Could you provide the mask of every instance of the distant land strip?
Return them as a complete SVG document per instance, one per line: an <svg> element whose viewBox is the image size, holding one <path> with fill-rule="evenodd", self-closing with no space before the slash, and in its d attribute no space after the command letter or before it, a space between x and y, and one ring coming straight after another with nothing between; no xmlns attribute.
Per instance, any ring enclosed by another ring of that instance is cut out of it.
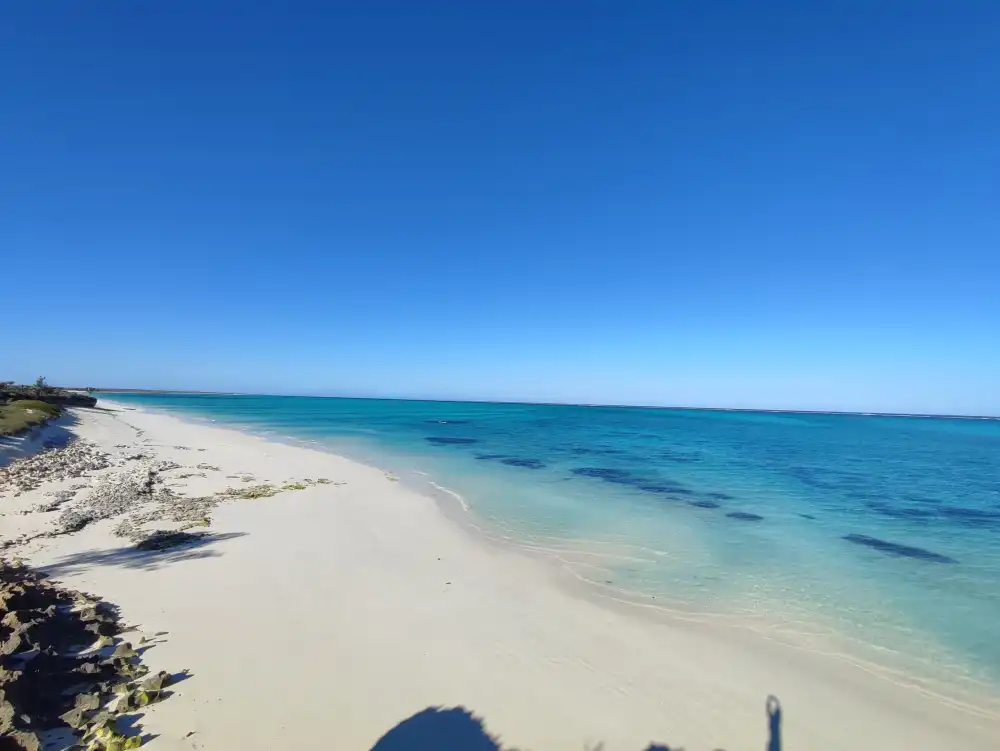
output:
<svg viewBox="0 0 1000 751"><path fill-rule="evenodd" d="M639 405L513 401L435 399L402 397L301 394L278 394L247 392L231 392L126 388L89 387L94 391L108 393L127 393L183 395L254 396L301 398L358 399L388 401L404 401L453 404L502 404L515 405L628 409L651 409L662 410L805 415L830 415L888 417L950 419L977 420L1000 420L1000 415L967 415L920 413L901 413L862 411L839 411L716 407L665 405ZM60 387L69 390L85 391L87 387Z"/></svg>

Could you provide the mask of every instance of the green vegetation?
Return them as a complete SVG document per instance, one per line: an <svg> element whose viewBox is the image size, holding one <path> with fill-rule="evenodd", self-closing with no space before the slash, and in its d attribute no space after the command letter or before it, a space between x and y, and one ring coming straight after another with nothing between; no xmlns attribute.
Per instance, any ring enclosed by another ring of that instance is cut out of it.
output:
<svg viewBox="0 0 1000 751"><path fill-rule="evenodd" d="M38 401L60 406L75 406L94 407L98 400L90 395L50 386L44 376L39 376L32 385L19 385L9 381L0 381L0 405L11 402L30 400Z"/></svg>
<svg viewBox="0 0 1000 751"><path fill-rule="evenodd" d="M61 414L61 409L55 405L35 400L20 400L0 405L0 436L16 435L30 428L41 424Z"/></svg>
<svg viewBox="0 0 1000 751"><path fill-rule="evenodd" d="M41 411L47 414L51 417L55 417L61 414L61 409L56 405L42 401L34 400L20 400L10 405L25 410L36 410Z"/></svg>
<svg viewBox="0 0 1000 751"><path fill-rule="evenodd" d="M265 484L261 485L251 486L244 488L228 488L223 494L230 497L245 499L257 499L271 497L280 491L271 485Z"/></svg>

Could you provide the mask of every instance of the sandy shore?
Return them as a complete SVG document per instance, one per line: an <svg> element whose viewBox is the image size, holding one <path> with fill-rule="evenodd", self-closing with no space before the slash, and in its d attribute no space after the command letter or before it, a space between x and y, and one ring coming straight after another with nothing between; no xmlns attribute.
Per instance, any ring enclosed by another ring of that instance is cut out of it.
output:
<svg viewBox="0 0 1000 751"><path fill-rule="evenodd" d="M736 627L641 615L626 608L611 608L565 586L558 572L526 556L483 543L444 515L433 500L402 486L383 472L334 455L102 401L110 411L76 410L78 421L67 429L112 455L113 465L72 481L50 482L19 495L0 494L0 536L6 539L48 531L75 500L54 511L30 511L59 491L121 471L133 455L159 463L158 482L180 497L209 497L231 488L302 483L270 497L227 500L206 512L212 523L194 544L144 553L113 532L122 516L98 520L71 534L41 538L7 549L67 584L117 602L125 620L169 634L143 657L152 670L191 671L170 700L149 709L142 721L156 749L336 748L344 750L496 749L466 712L423 711L460 706L475 714L503 749L638 751L655 742L689 750L847 751L933 748L983 751L997 747L1000 719L942 701L837 660L787 647ZM767 718L764 702L771 693L782 700L781 722ZM147 521L143 528L176 528L181 522Z"/></svg>

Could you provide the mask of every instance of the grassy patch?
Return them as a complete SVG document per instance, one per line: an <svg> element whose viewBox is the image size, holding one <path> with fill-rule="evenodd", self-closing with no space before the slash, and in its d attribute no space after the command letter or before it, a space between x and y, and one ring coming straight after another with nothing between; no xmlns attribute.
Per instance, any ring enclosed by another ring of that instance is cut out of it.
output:
<svg viewBox="0 0 1000 751"><path fill-rule="evenodd" d="M0 435L15 435L61 414L61 410L58 406L35 400L18 400L0 406Z"/></svg>
<svg viewBox="0 0 1000 751"><path fill-rule="evenodd" d="M57 416L61 414L61 410L59 406L42 401L34 400L18 400L8 405L16 408L42 411L52 417Z"/></svg>

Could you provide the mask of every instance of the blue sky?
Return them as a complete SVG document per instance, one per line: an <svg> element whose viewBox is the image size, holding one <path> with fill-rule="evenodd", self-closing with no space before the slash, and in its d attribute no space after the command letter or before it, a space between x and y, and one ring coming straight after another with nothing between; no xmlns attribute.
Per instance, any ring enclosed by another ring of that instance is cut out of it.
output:
<svg viewBox="0 0 1000 751"><path fill-rule="evenodd" d="M1000 4L993 2L446 2L104 2L7 3L0 32L0 256L5 322L16 325L0 349L0 377L138 387L330 394L1000 414Z"/></svg>

